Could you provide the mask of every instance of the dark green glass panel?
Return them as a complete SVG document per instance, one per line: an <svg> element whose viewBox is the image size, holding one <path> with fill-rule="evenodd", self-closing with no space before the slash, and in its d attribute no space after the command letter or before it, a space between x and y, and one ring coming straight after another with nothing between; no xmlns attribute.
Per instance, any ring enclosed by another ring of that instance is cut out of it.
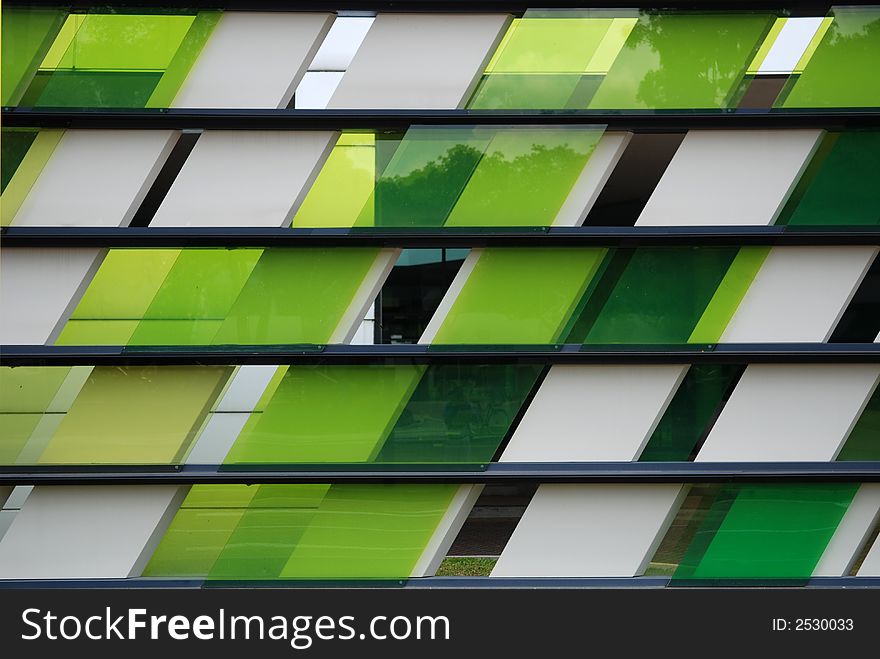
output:
<svg viewBox="0 0 880 659"><path fill-rule="evenodd" d="M880 130L852 131L826 136L825 140L831 142L827 153L817 152L815 168L813 162L805 176L804 186L799 185L783 214L790 225L875 225L880 223Z"/></svg>
<svg viewBox="0 0 880 659"><path fill-rule="evenodd" d="M2 105L17 105L21 95L27 87L62 25L68 12L54 9L23 8L5 7L2 13Z"/></svg>
<svg viewBox="0 0 880 659"><path fill-rule="evenodd" d="M783 92L776 105L790 108L859 107L880 107L880 77L877 73L876 62L880 61L880 7L836 7L832 10L833 20L818 46L807 63L803 72L794 82L787 94Z"/></svg>
<svg viewBox="0 0 880 659"><path fill-rule="evenodd" d="M583 342L593 344L647 343L686 343L737 253L737 248L719 247L685 247L681 248L644 248L635 250L607 300L596 299L595 305L589 300L581 315L595 315L595 321L587 332ZM595 311L599 304L602 310Z"/></svg>
<svg viewBox="0 0 880 659"><path fill-rule="evenodd" d="M720 494L682 563L674 575L674 579L705 579L738 578L772 579L779 578L805 579L810 577L858 488L858 484L809 483L805 484L776 484L744 485L736 489L727 489Z"/></svg>
<svg viewBox="0 0 880 659"><path fill-rule="evenodd" d="M693 364L690 368L662 417L640 457L639 461L687 461L700 440L704 435L708 425L717 413L724 399L743 370L743 366L716 364Z"/></svg>
<svg viewBox="0 0 880 659"><path fill-rule="evenodd" d="M161 79L163 72L139 71L56 71L39 71L21 101L21 105L38 105L44 107L144 107Z"/></svg>
<svg viewBox="0 0 880 659"><path fill-rule="evenodd" d="M376 462L401 462L474 463L490 461L543 369L542 365L436 365L429 367L423 376L378 455Z"/></svg>
<svg viewBox="0 0 880 659"><path fill-rule="evenodd" d="M852 430L837 458L838 461L880 460L880 386L875 391Z"/></svg>
<svg viewBox="0 0 880 659"><path fill-rule="evenodd" d="M590 109L669 109L734 107L747 68L774 22L775 16L768 14L746 13L653 13L642 13L589 105Z"/></svg>
<svg viewBox="0 0 880 659"><path fill-rule="evenodd" d="M38 129L17 129L3 128L0 143L0 171L2 171L2 181L0 181L0 192L5 191L7 185L12 178L25 155L38 134Z"/></svg>

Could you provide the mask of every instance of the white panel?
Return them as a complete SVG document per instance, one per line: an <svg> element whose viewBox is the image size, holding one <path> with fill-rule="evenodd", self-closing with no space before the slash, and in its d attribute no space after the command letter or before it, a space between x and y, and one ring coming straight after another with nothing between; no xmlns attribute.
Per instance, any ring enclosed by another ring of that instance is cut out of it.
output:
<svg viewBox="0 0 880 659"><path fill-rule="evenodd" d="M314 71L346 71L374 21L374 17L341 16L336 18L331 28L308 68Z"/></svg>
<svg viewBox="0 0 880 659"><path fill-rule="evenodd" d="M14 487L11 493L2 507L6 509L17 510L22 507L34 488L33 486L28 485L24 486L20 485Z"/></svg>
<svg viewBox="0 0 880 659"><path fill-rule="evenodd" d="M880 518L880 484L872 483L861 485L837 528L822 557L813 572L813 576L845 576L849 574L858 555Z"/></svg>
<svg viewBox="0 0 880 659"><path fill-rule="evenodd" d="M555 366L551 368L513 435L501 458L505 462L629 461L637 458L646 444L687 370L683 365L605 366Z"/></svg>
<svg viewBox="0 0 880 659"><path fill-rule="evenodd" d="M751 342L826 342L879 250L874 247L777 247L772 249L737 309L721 338L722 342L742 343Z"/></svg>
<svg viewBox="0 0 880 659"><path fill-rule="evenodd" d="M767 225L772 223L809 160L823 133L819 130L790 130L716 131L690 130L676 152L636 223L641 226L694 225Z"/></svg>
<svg viewBox="0 0 880 659"><path fill-rule="evenodd" d="M230 380L220 401L216 406L214 411L221 412L249 412L254 409L270 381L276 372L278 367L273 365L244 365L239 367Z"/></svg>
<svg viewBox="0 0 880 659"><path fill-rule="evenodd" d="M452 544L460 531L470 512L483 490L484 485L461 485L422 553L410 576L414 577L429 576L434 576Z"/></svg>
<svg viewBox="0 0 880 659"><path fill-rule="evenodd" d="M751 364L746 369L706 440L696 459L702 461L829 461L834 459L868 401L880 377L880 366L869 364Z"/></svg>
<svg viewBox="0 0 880 659"><path fill-rule="evenodd" d="M218 465L222 463L250 416L250 412L234 413L213 413L211 414L184 462L189 465Z"/></svg>
<svg viewBox="0 0 880 659"><path fill-rule="evenodd" d="M0 301L3 311L0 315L0 344L45 344L49 342L56 328L61 326L72 311L100 263L103 251L96 249L44 249L16 248L3 250L0 256Z"/></svg>
<svg viewBox="0 0 880 659"><path fill-rule="evenodd" d="M187 489L169 486L45 486L35 488L0 542L0 578L9 579L112 578L126 578L137 568L149 544L155 540L156 531L169 522Z"/></svg>
<svg viewBox="0 0 880 659"><path fill-rule="evenodd" d="M334 136L333 132L255 131L205 131L199 139L152 221L150 226L255 226L278 227L289 223L298 205L330 150Z"/></svg>
<svg viewBox="0 0 880 659"><path fill-rule="evenodd" d="M0 540L1 540L17 515L19 511L15 510L0 510Z"/></svg>
<svg viewBox="0 0 880 659"><path fill-rule="evenodd" d="M381 249L370 269L365 276L359 288L328 342L329 344L341 343L345 344L350 343L361 326L370 306L374 305L377 296L393 267L402 249Z"/></svg>
<svg viewBox="0 0 880 659"><path fill-rule="evenodd" d="M178 132L165 130L67 130L14 218L14 226L127 226L156 177L176 141Z"/></svg>
<svg viewBox="0 0 880 659"><path fill-rule="evenodd" d="M553 226L581 226L631 139L632 133L619 133L606 133L602 136L554 221Z"/></svg>
<svg viewBox="0 0 880 659"><path fill-rule="evenodd" d="M628 577L641 575L669 526L685 494L685 487L677 484L643 485L545 485L540 486L494 568L491 576L553 577L562 576Z"/></svg>
<svg viewBox="0 0 880 659"><path fill-rule="evenodd" d="M339 84L344 74L340 72L307 72L296 90L294 98L294 108L299 109L325 109L329 101Z"/></svg>
<svg viewBox="0 0 880 659"><path fill-rule="evenodd" d="M353 345L370 345L375 344L375 324L373 320L367 320L365 319L358 328L355 333L350 342Z"/></svg>
<svg viewBox="0 0 880 659"><path fill-rule="evenodd" d="M247 12L225 12L210 37L173 103L173 107L250 108L282 108L287 106L299 81L331 26L334 15L326 13L276 12L267 13Z"/></svg>
<svg viewBox="0 0 880 659"><path fill-rule="evenodd" d="M873 543L857 573L857 576L871 576L880 577L880 535Z"/></svg>
<svg viewBox="0 0 880 659"><path fill-rule="evenodd" d="M383 13L378 15L330 102L329 108L395 108L450 109L463 106L476 84L510 19L508 15L452 14L403 14Z"/></svg>
<svg viewBox="0 0 880 659"><path fill-rule="evenodd" d="M758 70L761 74L784 73L790 73L796 69L798 63L810 42L823 21L823 17L795 17L787 19L771 48Z"/></svg>

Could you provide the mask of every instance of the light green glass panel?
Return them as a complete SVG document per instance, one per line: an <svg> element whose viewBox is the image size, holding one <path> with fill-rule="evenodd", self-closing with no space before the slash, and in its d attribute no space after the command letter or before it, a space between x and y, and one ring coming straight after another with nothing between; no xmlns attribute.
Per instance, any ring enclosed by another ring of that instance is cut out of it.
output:
<svg viewBox="0 0 880 659"><path fill-rule="evenodd" d="M625 44L589 104L589 109L671 109L732 107L746 71L776 19L772 14L744 13L683 13L642 13L629 35Z"/></svg>
<svg viewBox="0 0 880 659"><path fill-rule="evenodd" d="M551 225L596 146L604 130L597 127L548 127L534 128L522 127L514 129L501 129L494 136L485 154L479 162L446 222L447 226L547 226Z"/></svg>
<svg viewBox="0 0 880 659"><path fill-rule="evenodd" d="M372 199L376 178L376 161L375 134L343 133L333 149L293 220L292 226L306 228L333 228L352 227L360 217L363 224L372 225L375 221L367 214L372 205L367 203ZM340 194L340 190L345 190L345 194Z"/></svg>
<svg viewBox="0 0 880 659"><path fill-rule="evenodd" d="M833 20L805 67L803 72L794 82L787 94L783 93L776 104L786 108L857 107L880 107L880 77L872 64L880 60L880 7L836 7L832 10Z"/></svg>
<svg viewBox="0 0 880 659"><path fill-rule="evenodd" d="M262 486L256 485L224 484L225 485L196 485L191 488L181 507L186 508L247 508Z"/></svg>
<svg viewBox="0 0 880 659"><path fill-rule="evenodd" d="M205 415L221 390L231 371L229 367L190 367L165 366L161 367L95 367L55 434L38 461L45 464L95 463L106 464L167 464L179 461L193 439Z"/></svg>
<svg viewBox="0 0 880 659"><path fill-rule="evenodd" d="M115 346L126 345L139 325L138 320L86 319L82 320L76 319L71 319L66 323L55 345L98 345Z"/></svg>
<svg viewBox="0 0 880 659"><path fill-rule="evenodd" d="M20 97L31 80L65 20L67 12L55 9L49 9L5 7L2 13L2 71L2 106L16 105Z"/></svg>
<svg viewBox="0 0 880 659"><path fill-rule="evenodd" d="M262 344L327 343L373 264L379 253L378 249L305 249L272 249L264 252L212 343L217 344Z"/></svg>
<svg viewBox="0 0 880 659"><path fill-rule="evenodd" d="M130 345L202 345L209 344L229 312L264 251L259 249L191 249L182 250L143 316L143 320L129 341Z"/></svg>
<svg viewBox="0 0 880 659"><path fill-rule="evenodd" d="M367 207L357 222L357 226L368 226L372 220L376 226L438 226L442 225L467 184L497 129L474 127L428 127L414 126L408 130L399 144L385 144L386 149L393 152L377 181L373 200L367 202Z"/></svg>
<svg viewBox="0 0 880 659"><path fill-rule="evenodd" d="M245 509L224 509L180 508L143 572L144 577L203 577L209 573L244 514Z"/></svg>
<svg viewBox="0 0 880 659"><path fill-rule="evenodd" d="M0 367L0 413L21 412L43 412L47 410L53 398L70 371L70 367Z"/></svg>
<svg viewBox="0 0 880 659"><path fill-rule="evenodd" d="M497 248L483 251L438 332L434 342L440 344L543 344L557 342L561 332L603 259L606 249L552 248Z"/></svg>
<svg viewBox="0 0 880 659"><path fill-rule="evenodd" d="M374 458L418 382L424 370L424 366L294 366L288 370L264 412L253 414L224 461L228 464L241 463L283 463L364 462Z"/></svg>
<svg viewBox="0 0 880 659"><path fill-rule="evenodd" d="M735 494L730 492L721 495L712 508L723 516L723 521L717 525L718 514L711 513L706 526L718 525L710 540L698 537L708 529L701 529L695 541L696 545L708 543L702 555L694 556L690 549L676 574L676 578L809 578L853 498L859 484L810 483L806 484L743 485Z"/></svg>
<svg viewBox="0 0 880 659"><path fill-rule="evenodd" d="M162 108L171 106L173 101L211 34L223 15L221 11L202 11L197 14L185 36L167 66L163 75L154 89L145 107L155 107Z"/></svg>
<svg viewBox="0 0 880 659"><path fill-rule="evenodd" d="M333 485L308 527L302 535L280 576L284 578L404 578L409 576L455 494L457 485L396 485Z"/></svg>
<svg viewBox="0 0 880 659"><path fill-rule="evenodd" d="M40 413L0 413L0 465L14 465L22 450L28 442L38 424L44 415Z"/></svg>
<svg viewBox="0 0 880 659"><path fill-rule="evenodd" d="M248 508L317 508L322 502L331 486L326 484L301 484L297 485L277 484L264 484L259 486L256 493L250 503Z"/></svg>

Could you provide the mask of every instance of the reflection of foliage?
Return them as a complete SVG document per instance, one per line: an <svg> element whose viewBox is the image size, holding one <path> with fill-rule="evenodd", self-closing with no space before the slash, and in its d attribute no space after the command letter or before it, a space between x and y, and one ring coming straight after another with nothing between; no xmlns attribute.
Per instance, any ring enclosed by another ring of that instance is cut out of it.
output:
<svg viewBox="0 0 880 659"><path fill-rule="evenodd" d="M640 58L648 60L653 64L638 84L637 99L648 107L688 107L687 99L701 99L706 107L724 107L730 102L729 96L742 76L757 46L754 30L743 30L743 21L759 23L763 18L759 15L724 16L722 21L717 15L643 14L631 33L625 48L637 51Z"/></svg>
<svg viewBox="0 0 880 659"><path fill-rule="evenodd" d="M553 185L569 186L584 164L587 155L565 144L551 146L534 142L512 158L497 150L481 158L481 151L469 145L459 144L405 176L383 177L376 185L376 225L395 226L407 225L438 226L443 224L457 202L463 199L457 211L470 215L487 212L485 224L498 223L491 218L511 211L511 203L519 205L518 211L522 216L559 210L546 208L545 199L559 197ZM529 216L530 223L539 224L542 217Z"/></svg>

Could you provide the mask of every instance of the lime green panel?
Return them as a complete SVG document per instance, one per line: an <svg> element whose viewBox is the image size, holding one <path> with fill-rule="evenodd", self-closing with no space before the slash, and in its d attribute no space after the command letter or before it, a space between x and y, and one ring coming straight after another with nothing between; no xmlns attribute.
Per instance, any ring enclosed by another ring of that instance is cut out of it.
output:
<svg viewBox="0 0 880 659"><path fill-rule="evenodd" d="M212 344L262 344L327 343L380 252L376 249L313 249L276 249L264 251L251 276L214 339Z"/></svg>
<svg viewBox="0 0 880 659"><path fill-rule="evenodd" d="M683 564L675 575L699 578L809 578L855 494L859 484L839 484L812 483L808 484L747 485L740 488L731 502L731 494L721 495L713 507L728 507L727 513L696 565Z"/></svg>
<svg viewBox="0 0 880 659"><path fill-rule="evenodd" d="M293 220L292 227L314 228L352 227L360 216L365 224L372 225L374 220L363 213L373 206L367 204L373 194L376 178L375 135L351 133L341 135ZM345 194L340 194L341 189L345 189Z"/></svg>
<svg viewBox="0 0 880 659"><path fill-rule="evenodd" d="M606 249L552 248L497 248L483 251L438 332L434 343L459 344L544 344L556 342L562 330L604 257Z"/></svg>
<svg viewBox="0 0 880 659"><path fill-rule="evenodd" d="M48 129L41 129L38 133L21 160L17 165L14 172L6 184L0 198L0 225L7 226L12 224L15 216L64 134L64 130ZM4 149L3 158L8 156ZM4 161L4 171L6 166Z"/></svg>
<svg viewBox="0 0 880 659"><path fill-rule="evenodd" d="M777 104L787 108L854 107L880 107L880 80L875 67L870 64L880 61L880 7L836 7L832 10L833 20L806 65L803 72L794 82L787 94L783 94Z"/></svg>
<svg viewBox="0 0 880 659"><path fill-rule="evenodd" d="M181 507L186 508L247 508L260 489L260 485L250 485L228 484L226 485L196 485L191 488Z"/></svg>
<svg viewBox="0 0 880 659"><path fill-rule="evenodd" d="M45 412L62 383L70 371L70 367L0 367L0 413Z"/></svg>
<svg viewBox="0 0 880 659"><path fill-rule="evenodd" d="M54 9L45 10L34 8L25 8L5 7L2 13L2 68L2 106L16 105L50 47L65 19L68 12Z"/></svg>
<svg viewBox="0 0 880 659"><path fill-rule="evenodd" d="M457 485L396 485L333 485L281 572L281 578L404 578L409 576L456 492Z"/></svg>
<svg viewBox="0 0 880 659"><path fill-rule="evenodd" d="M220 11L204 11L198 13L167 67L164 74L154 89L145 107L155 107L162 108L171 106L174 99L211 34L222 16Z"/></svg>
<svg viewBox="0 0 880 659"><path fill-rule="evenodd" d="M513 129L502 129L495 134L485 154L478 164L446 222L447 226L548 226L552 224L603 133L603 129L594 127L551 127L531 128L524 127Z"/></svg>
<svg viewBox="0 0 880 659"><path fill-rule="evenodd" d="M225 459L224 463L281 463L362 462L371 460L378 451L424 371L423 366L295 366L289 369L264 412L254 414Z"/></svg>
<svg viewBox="0 0 880 659"><path fill-rule="evenodd" d="M40 413L22 413L0 413L0 465L14 465L18 457L32 435L37 425L44 415Z"/></svg>
<svg viewBox="0 0 880 659"><path fill-rule="evenodd" d="M231 371L228 367L190 367L165 366L161 367L95 367L40 459L40 463L166 464L179 461L192 440L210 406L218 395Z"/></svg>
<svg viewBox="0 0 880 659"><path fill-rule="evenodd" d="M277 579L288 560L293 550L315 516L315 509L271 509L250 509L245 511L209 573L207 578L240 580L255 579Z"/></svg>
<svg viewBox="0 0 880 659"><path fill-rule="evenodd" d="M128 342L133 345L202 345L209 344L229 312L264 251L259 249L191 249L182 250L143 316L143 320Z"/></svg>
<svg viewBox="0 0 880 659"><path fill-rule="evenodd" d="M278 484L264 484L259 486L256 493L248 506L250 508L316 508L320 505L330 488L328 484L302 484L298 485Z"/></svg>
<svg viewBox="0 0 880 659"><path fill-rule="evenodd" d="M65 325L59 337L56 341L56 345L100 345L113 346L126 345L139 325L139 321L135 320L89 319L82 320L70 319Z"/></svg>
<svg viewBox="0 0 880 659"><path fill-rule="evenodd" d="M244 513L244 509L222 509L180 508L142 574L147 577L203 577L209 573Z"/></svg>
<svg viewBox="0 0 880 659"><path fill-rule="evenodd" d="M500 47L487 68L488 73L583 73L612 24L613 18L545 17L526 17L514 20Z"/></svg>
<svg viewBox="0 0 880 659"><path fill-rule="evenodd" d="M776 19L768 13L642 13L626 42L589 104L590 109L672 109L732 107L747 69Z"/></svg>
<svg viewBox="0 0 880 659"><path fill-rule="evenodd" d="M689 338L687 343L714 343L718 342L770 251L770 247L742 247L737 254Z"/></svg>

